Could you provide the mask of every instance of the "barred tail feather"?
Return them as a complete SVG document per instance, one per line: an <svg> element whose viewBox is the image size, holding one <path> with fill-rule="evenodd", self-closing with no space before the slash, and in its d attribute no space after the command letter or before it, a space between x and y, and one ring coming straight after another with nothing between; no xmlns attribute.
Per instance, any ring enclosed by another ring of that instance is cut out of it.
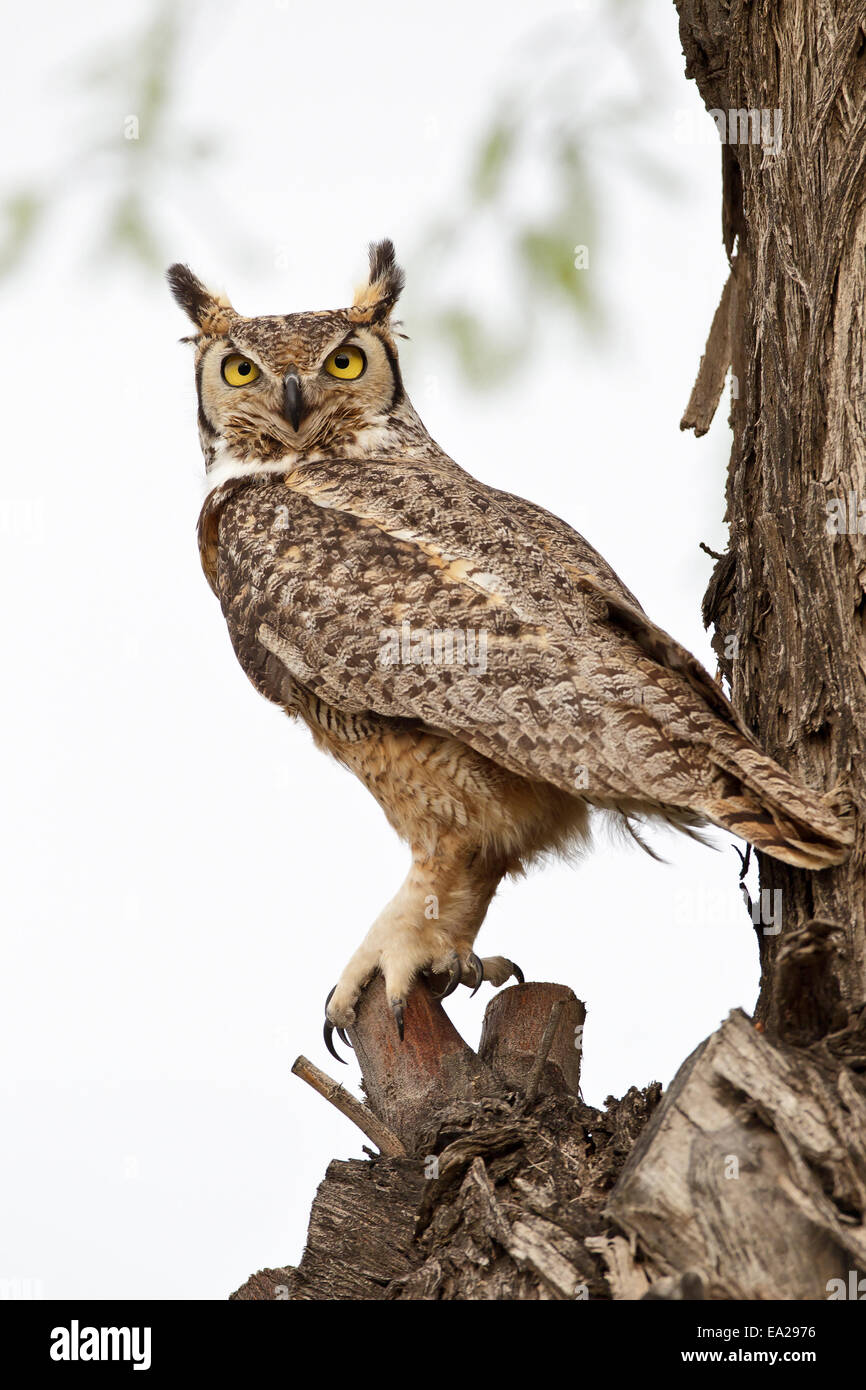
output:
<svg viewBox="0 0 866 1390"><path fill-rule="evenodd" d="M758 849L783 862L799 867L816 870L842 863L848 856L854 837L853 824L837 808L838 802L833 793L822 795L799 784L780 766L754 746L737 737L738 747L731 750L735 755L729 759L716 746L711 755L721 771L716 786L702 806L705 815L715 823L748 841Z"/></svg>

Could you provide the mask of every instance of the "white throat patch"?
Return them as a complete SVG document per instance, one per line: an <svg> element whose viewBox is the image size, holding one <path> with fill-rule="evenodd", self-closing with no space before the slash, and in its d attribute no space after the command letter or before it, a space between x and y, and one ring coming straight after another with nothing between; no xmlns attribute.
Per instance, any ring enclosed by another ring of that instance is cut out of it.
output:
<svg viewBox="0 0 866 1390"><path fill-rule="evenodd" d="M246 460L235 455L223 444L218 444L214 462L207 472L204 479L204 492L207 497L225 483L232 479L262 474L284 474L292 468L296 460L296 455L288 454L280 459L272 461L264 461L260 459Z"/></svg>

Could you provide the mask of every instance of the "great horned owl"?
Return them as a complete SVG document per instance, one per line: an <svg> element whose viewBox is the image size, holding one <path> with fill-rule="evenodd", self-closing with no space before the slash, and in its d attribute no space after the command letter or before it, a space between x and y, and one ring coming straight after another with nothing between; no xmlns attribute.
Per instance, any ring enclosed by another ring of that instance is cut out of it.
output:
<svg viewBox="0 0 866 1390"><path fill-rule="evenodd" d="M843 861L852 836L829 799L800 785L760 750L718 685L686 650L653 623L600 555L566 523L530 502L481 484L459 467L428 435L403 386L391 315L404 281L389 240L370 247L370 273L348 309L246 318L179 264L167 273L173 293L193 321L199 426L209 488L199 521L200 554L206 575L222 606L237 658L259 692L308 725L316 742L364 782L413 854L409 874L344 969L326 1004L325 1041L352 1024L360 991L379 970L402 1038L404 1000L419 972L442 978L448 988L522 976L510 960L475 955L473 944L498 884L538 856L587 838L591 809L612 814L634 832L649 817L688 831L712 821L786 863L817 870Z"/></svg>

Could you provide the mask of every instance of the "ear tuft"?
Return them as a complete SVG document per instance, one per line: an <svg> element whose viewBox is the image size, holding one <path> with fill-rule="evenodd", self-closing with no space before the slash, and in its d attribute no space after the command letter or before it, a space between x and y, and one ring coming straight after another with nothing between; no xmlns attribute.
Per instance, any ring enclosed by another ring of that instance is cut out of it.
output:
<svg viewBox="0 0 866 1390"><path fill-rule="evenodd" d="M389 238L377 243L369 243L369 280L355 291L352 317L359 321L378 322L389 316L401 293L405 282L404 271L396 264L394 244Z"/></svg>
<svg viewBox="0 0 866 1390"><path fill-rule="evenodd" d="M227 299L208 290L186 265L177 262L168 269L166 278L175 300L202 333L219 336L227 332L237 315Z"/></svg>

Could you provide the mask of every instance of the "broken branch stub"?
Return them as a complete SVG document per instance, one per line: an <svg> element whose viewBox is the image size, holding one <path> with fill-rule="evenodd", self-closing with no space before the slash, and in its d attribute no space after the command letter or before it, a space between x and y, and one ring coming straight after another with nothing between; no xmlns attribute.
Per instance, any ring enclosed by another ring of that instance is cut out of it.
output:
<svg viewBox="0 0 866 1390"><path fill-rule="evenodd" d="M561 984L533 982L514 986L502 991L493 998L487 1008L479 1051L480 1057L511 1090L526 1091L532 1081L534 1094L579 1094L583 1028L587 1009L570 988ZM555 1005L562 1005L552 1039L544 1038ZM547 1044L547 1053L543 1056L543 1044Z"/></svg>
<svg viewBox="0 0 866 1390"><path fill-rule="evenodd" d="M367 1104L355 1102L328 1078L317 1088L378 1143L383 1152L395 1152L394 1138L411 1154L440 1112L454 1102L470 1102L516 1090L532 1101L539 1095L560 1094L579 1095L580 1063L585 1007L564 985L536 983L514 986L495 995L486 1012L480 1049L477 1054L462 1038L423 979L417 982L405 1004L404 1041L400 1040L380 975L366 987L359 1002L356 1021L347 1031L360 1068ZM386 1130L372 1135L370 1117L382 1121Z"/></svg>
<svg viewBox="0 0 866 1390"><path fill-rule="evenodd" d="M364 991L358 1006L356 1022L347 1031L359 1064L369 1107L396 1133L411 1153L422 1133L429 1128L431 1116L455 1100L471 1100L498 1093L502 1088L490 1068L465 1042L423 980L415 984L406 1001L404 1041L400 1041L381 977L377 975Z"/></svg>

